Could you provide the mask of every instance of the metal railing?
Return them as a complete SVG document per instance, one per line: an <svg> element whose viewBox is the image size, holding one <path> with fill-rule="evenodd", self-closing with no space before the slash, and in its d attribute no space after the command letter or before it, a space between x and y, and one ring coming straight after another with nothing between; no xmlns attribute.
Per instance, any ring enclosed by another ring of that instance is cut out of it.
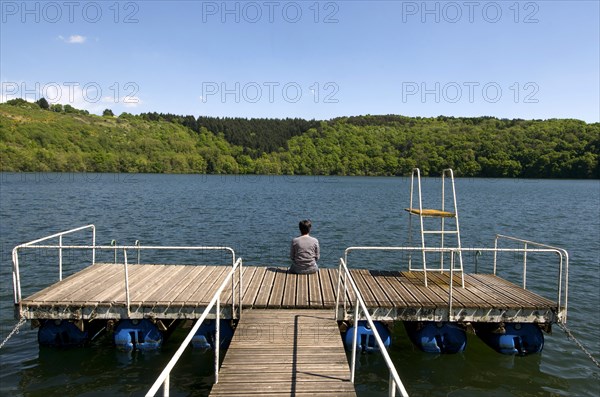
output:
<svg viewBox="0 0 600 397"><path fill-rule="evenodd" d="M230 278L233 283L235 271L239 269L239 279L238 288L240 300L239 299L240 317L242 309L241 301L242 281L242 260L240 257L233 265L233 266L199 319L192 328L180 346L147 393L145 397L150 397L155 395L162 385L163 389L163 396L168 397L170 385L170 373L191 341L193 337L209 314L214 305L215 307L216 318L215 353L214 367L215 371L215 384L218 383L220 352L220 308L221 300L220 296L230 280Z"/></svg>
<svg viewBox="0 0 600 397"><path fill-rule="evenodd" d="M343 294L346 296L348 281L356 297L354 319L354 329L352 351L351 376L351 382L354 383L355 378L358 330L358 322L360 318L361 309L370 326L380 351L389 370L389 396L394 397L398 390L403 397L408 397L408 394L387 351L357 286L356 285L348 269L344 259L340 258L338 277L337 296L339 297L343 277L343 283L344 289ZM337 307L337 297L336 300L336 317L338 312Z"/></svg>
<svg viewBox="0 0 600 397"><path fill-rule="evenodd" d="M559 254L559 273L557 291L557 299L559 306L559 313L561 298L564 294L563 305L564 315L563 313L562 321L566 323L568 304L568 290L569 268L569 257L568 252L564 249L557 247L510 236L497 234L495 238L494 247L493 272L494 276L496 274L497 262L498 242L501 240L506 240L523 244L523 269L522 278L523 288L526 289L527 273L527 252L530 252L527 246L535 246L551 250ZM564 281L564 293L563 291L563 279ZM564 268L564 275L563 272L563 266Z"/></svg>
<svg viewBox="0 0 600 397"><path fill-rule="evenodd" d="M29 248L39 248L38 243L49 240L58 238L58 245L53 245L52 248L58 249L58 260L59 280L62 280L63 250L66 246L63 246L63 236L90 229L92 232L92 246L95 246L96 236L95 226L92 224L83 226L46 236L17 246L12 250L13 272L12 270L14 299L16 305L21 301L21 286L19 265L18 252L20 249ZM95 263L95 255L96 251L92 247L92 263Z"/></svg>
<svg viewBox="0 0 600 397"><path fill-rule="evenodd" d="M568 304L568 265L569 259L567 251L563 249L512 237L498 235L495 248L460 248L462 249L447 247L443 248L437 247L424 248L420 247L350 247L345 250L344 263L348 265L348 254L354 251L382 251L417 252L424 250L427 252L450 253L451 257L451 263L449 268L445 269L438 269L435 271L447 271L451 274L448 290L448 321L453 321L452 315L453 297L453 273L460 270L454 268L455 261L454 256L459 254L459 252L473 252L477 255L486 252L492 252L494 256L493 273L495 276L497 268L497 254L502 252L519 253L523 254L524 261L522 277L525 281L527 277L527 253L555 253L558 257L557 306L557 316L560 322L566 323ZM508 239L526 244L524 248L497 248L497 242L498 238L503 238ZM339 306L339 285L336 299L336 316L338 316ZM344 314L347 310L347 298L344 294L343 303ZM413 268L412 271L418 272L423 271L425 280L427 276L427 271ZM544 248L530 248L527 244L540 246ZM526 286L524 282L523 286L524 290Z"/></svg>
<svg viewBox="0 0 600 397"><path fill-rule="evenodd" d="M164 250L187 251L225 251L231 253L231 265L234 269L236 262L236 255L234 250L230 247L212 246L141 246L137 241L135 245L129 246L117 246L113 239L110 245L95 245L96 238L95 225L88 225L58 233L22 244L15 247L12 252L13 266L13 283L14 301L15 305L19 305L19 312L20 314L22 297L19 255L19 250L30 249L54 249L58 250L59 280L62 280L63 269L62 268L62 258L63 250L90 250L92 253L92 265L94 265L96 260L96 251L101 250L114 251L115 259L115 265L122 265L116 263L117 251L123 251L124 283L127 311L130 315L130 303L129 268L127 250L135 250L137 253L137 263L140 263L141 251L148 250L160 251ZM66 245L62 244L62 236L79 231L89 229L93 230L92 241L92 245ZM235 316L235 312L236 293L234 286L235 282L232 278L232 316ZM39 243L53 238L59 238L59 245L43 244ZM242 282L240 273L239 283Z"/></svg>

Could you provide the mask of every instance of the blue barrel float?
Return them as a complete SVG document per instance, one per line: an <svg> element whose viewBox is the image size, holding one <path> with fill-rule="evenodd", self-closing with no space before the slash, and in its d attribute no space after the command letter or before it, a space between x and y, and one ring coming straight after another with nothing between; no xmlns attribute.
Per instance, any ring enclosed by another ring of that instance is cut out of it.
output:
<svg viewBox="0 0 600 397"><path fill-rule="evenodd" d="M163 336L156 326L150 321L146 319L140 320L121 320L115 329L114 334L114 340L116 347L120 350L128 351L139 350L143 351L148 350L158 350L162 344Z"/></svg>
<svg viewBox="0 0 600 397"><path fill-rule="evenodd" d="M544 344L544 337L542 331L536 324L530 323L507 323L503 324L491 323L477 323L473 325L477 336L485 342L489 346L500 353L510 355L526 355L541 352Z"/></svg>
<svg viewBox="0 0 600 397"><path fill-rule="evenodd" d="M463 327L456 323L448 322L420 322L404 321L405 328L413 344L423 351L429 353L456 353L464 351L467 340L466 333Z"/></svg>
<svg viewBox="0 0 600 397"><path fill-rule="evenodd" d="M374 333L367 320L359 320L357 328L357 350L364 352L378 352L379 348L375 338ZM378 333L381 338L386 349L391 345L391 336L387 327L382 323L376 320L374 324ZM348 350L351 350L353 345L354 331L354 324L346 332L344 339L345 345Z"/></svg>
<svg viewBox="0 0 600 397"><path fill-rule="evenodd" d="M199 328L192 339L192 345L194 348L207 350L210 349L214 349L216 337L216 320L206 320ZM233 336L233 329L229 321L221 319L220 322L220 348L227 348Z"/></svg>
<svg viewBox="0 0 600 397"><path fill-rule="evenodd" d="M87 331L81 331L73 322L66 320L44 320L38 330L38 342L41 346L56 347L63 348L84 346L89 340L89 335Z"/></svg>

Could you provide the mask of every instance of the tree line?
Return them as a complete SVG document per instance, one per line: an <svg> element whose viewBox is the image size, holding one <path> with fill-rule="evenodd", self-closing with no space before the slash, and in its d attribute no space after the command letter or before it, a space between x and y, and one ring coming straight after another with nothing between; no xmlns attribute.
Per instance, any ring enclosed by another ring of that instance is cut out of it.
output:
<svg viewBox="0 0 600 397"><path fill-rule="evenodd" d="M152 113L142 113L138 116L127 115L150 121L157 121L162 120L182 125L198 133L203 128L216 134L222 134L229 143L243 147L244 152L254 158L260 157L262 154L287 148L287 141L294 136L300 135L311 128L320 128L320 122L315 120L306 120L299 118L272 119L264 118L214 117L200 116L196 118L192 115L185 116L167 113L150 112Z"/></svg>
<svg viewBox="0 0 600 397"><path fill-rule="evenodd" d="M530 120L483 117L409 117L397 115L373 115L342 117L324 121L290 118L282 119L197 117L158 113L122 114L115 118L108 108L101 117L63 105L61 110L51 105L14 100L0 105L0 166L2 171L145 172L174 173L285 174L324 175L408 175L414 167L419 167L424 175L438 175L442 169L452 167L459 176L485 177L566 178L600 178L598 161L600 150L600 123L591 124L572 119Z"/></svg>

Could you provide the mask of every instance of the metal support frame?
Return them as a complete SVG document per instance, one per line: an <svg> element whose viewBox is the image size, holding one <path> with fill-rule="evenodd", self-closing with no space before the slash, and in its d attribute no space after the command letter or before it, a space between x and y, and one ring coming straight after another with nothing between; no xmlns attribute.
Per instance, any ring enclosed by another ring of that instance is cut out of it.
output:
<svg viewBox="0 0 600 397"><path fill-rule="evenodd" d="M550 309L545 310L533 309L504 309L460 308L453 306L451 314L447 306L439 308L399 308L397 307L387 308L374 307L369 309L372 318L379 321L423 321L444 322L451 318L451 322L479 322L483 317L488 322L538 323L543 324L558 323L558 318L554 310ZM353 309L345 312L339 307L337 319L347 321L352 319L354 315Z"/></svg>

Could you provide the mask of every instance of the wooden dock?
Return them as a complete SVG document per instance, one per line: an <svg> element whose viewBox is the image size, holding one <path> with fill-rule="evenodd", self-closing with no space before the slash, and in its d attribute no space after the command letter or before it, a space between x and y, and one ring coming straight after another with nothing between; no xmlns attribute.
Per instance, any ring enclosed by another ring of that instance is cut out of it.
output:
<svg viewBox="0 0 600 397"><path fill-rule="evenodd" d="M213 386L210 396L260 395L273 396L356 396L354 386L350 381L350 369L333 310L289 310L283 309L277 310L252 309L244 311L220 369L218 383Z"/></svg>
<svg viewBox="0 0 600 397"><path fill-rule="evenodd" d="M69 319L76 320L138 318L177 319L196 319L200 316L230 269L226 266L158 265L129 265L130 306L127 310L123 264L95 264L22 300L17 308L18 314L28 319ZM490 322L512 321L550 324L557 321L558 304L492 274L465 274L465 289L460 286L459 276L455 275L451 313L449 305L449 273L428 272L428 287L424 286L422 272L410 272L351 269L351 273L374 319L379 320L436 321L467 321ZM289 274L286 268L273 267L245 266L243 272L243 309L331 309L335 307L338 276L337 269L322 268L317 274L305 275ZM231 288L221 295L222 315L231 319ZM352 304L354 297L350 295L345 310L341 313L341 318L352 316Z"/></svg>
<svg viewBox="0 0 600 397"><path fill-rule="evenodd" d="M212 388L211 396L261 395L276 396L299 396L318 395L356 396L345 351L336 319L352 320L355 298L351 288L337 299L339 269L321 268L318 273L307 275L292 274L282 267L243 266L242 271L241 303L243 310L230 346L221 365L218 382ZM230 287L222 289L231 272L231 266L140 264L128 266L129 301L126 292L124 264L97 264L90 266L20 301L16 306L17 316L30 320L57 319L75 320L83 326L86 321L152 318L158 320L181 319L199 319L217 292L222 290L219 318L232 319L236 312L232 305L232 290L240 292L238 271ZM491 274L464 274L464 288L459 275L454 275L450 300L450 278L447 272L429 271L426 286L423 272L350 269L350 274L373 320L408 321L507 322L535 323L549 327L558 320L559 308L557 303ZM206 318L215 318L217 313L213 312ZM336 301L341 302L336 314Z"/></svg>

